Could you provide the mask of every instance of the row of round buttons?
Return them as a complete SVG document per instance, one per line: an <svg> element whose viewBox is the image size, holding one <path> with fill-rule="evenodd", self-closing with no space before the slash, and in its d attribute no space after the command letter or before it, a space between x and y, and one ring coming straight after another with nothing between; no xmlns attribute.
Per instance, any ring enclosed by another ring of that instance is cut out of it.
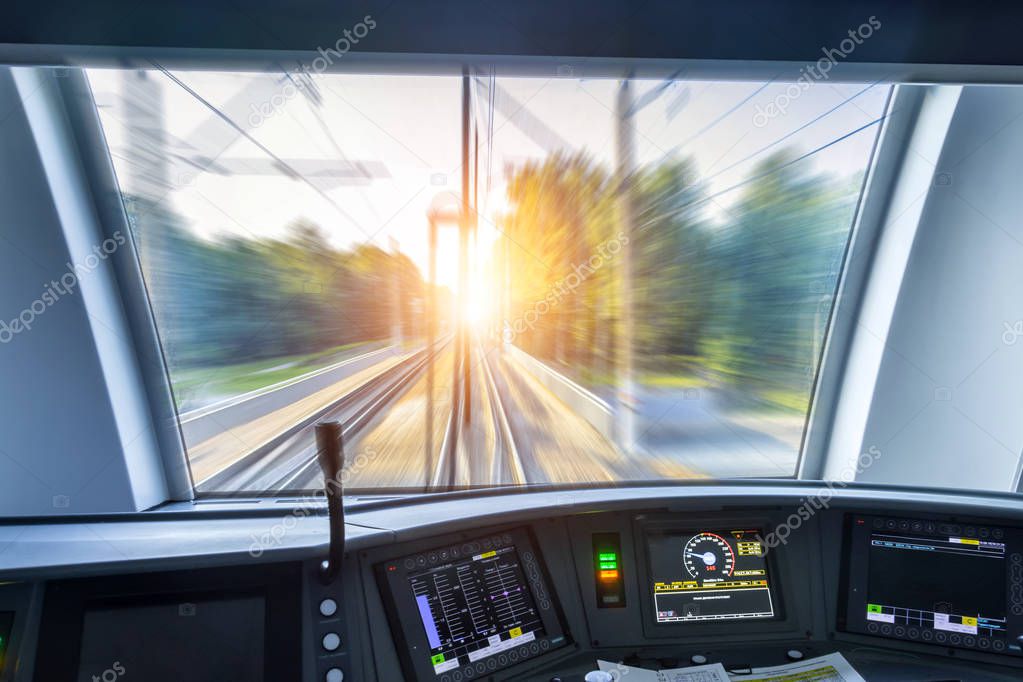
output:
<svg viewBox="0 0 1023 682"><path fill-rule="evenodd" d="M341 638L337 633L329 632L322 638L322 645L325 651L332 652L336 651L341 646ZM344 676L343 671L339 668L334 667L328 670L325 675L325 682L343 682ZM321 613L322 611L322 603L321 605Z"/></svg>
<svg viewBox="0 0 1023 682"><path fill-rule="evenodd" d="M1013 616L1023 616L1023 556L1019 553L1013 553L1010 557L1010 611Z"/></svg>
<svg viewBox="0 0 1023 682"><path fill-rule="evenodd" d="M495 670L499 667L504 667L510 663L514 663L521 659L525 659L537 654L541 651L546 651L550 646L549 640L542 640L538 642L533 642L528 645L524 645L487 660L468 665L463 668L444 675L440 678L441 682L459 682L473 678Z"/></svg>
<svg viewBox="0 0 1023 682"><path fill-rule="evenodd" d="M998 639L993 639L986 637L976 637L972 635L962 635L958 633L949 633L942 631L936 631L929 628L919 628L911 626L884 624L880 625L876 622L868 623L868 632L875 634L880 634L888 636L893 635L900 638L913 639L942 644L947 643L957 646L985 649L991 648L996 651L1002 651L1005 647L1005 641Z"/></svg>
<svg viewBox="0 0 1023 682"><path fill-rule="evenodd" d="M338 604L333 598L325 598L319 603L318 610L321 616L325 618L330 618L336 615L338 610ZM322 645L324 650L328 652L335 652L341 647L341 636L334 632L329 632L322 638ZM344 672L339 668L335 667L328 669L324 676L325 682L343 682L344 678Z"/></svg>
<svg viewBox="0 0 1023 682"><path fill-rule="evenodd" d="M962 535L969 537L979 537L985 539L990 537L996 540L1002 540L1005 532L999 528L990 529L985 527L965 526L954 524L938 523L930 521L899 519L890 519L874 518L873 525L875 529L909 531L934 535L938 534L955 536Z"/></svg>
<svg viewBox="0 0 1023 682"><path fill-rule="evenodd" d="M464 543L460 546L454 546L404 559L405 569L421 568L434 565L464 556L471 556L477 553L509 545L513 542L511 535L506 533L501 535L497 535L478 541Z"/></svg>
<svg viewBox="0 0 1023 682"><path fill-rule="evenodd" d="M523 553L522 559L527 577L532 587L539 608L545 611L550 610L552 605L544 587L539 567L532 552L527 551Z"/></svg>

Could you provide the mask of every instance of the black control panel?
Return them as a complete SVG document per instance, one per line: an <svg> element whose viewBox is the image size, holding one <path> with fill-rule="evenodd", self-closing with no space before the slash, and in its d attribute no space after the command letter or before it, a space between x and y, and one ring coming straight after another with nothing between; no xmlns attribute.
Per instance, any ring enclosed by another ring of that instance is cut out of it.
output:
<svg viewBox="0 0 1023 682"><path fill-rule="evenodd" d="M1018 640L1023 634L1023 533L1021 529L955 521L854 514L847 516L846 554L848 558L848 595L843 616L845 630L857 633L1000 654L1023 654Z"/></svg>
<svg viewBox="0 0 1023 682"><path fill-rule="evenodd" d="M149 682L233 679L259 681L295 679L295 671L302 669L301 572L298 564L282 563L245 567L232 567L83 578L49 582L45 591L34 676L37 682L60 680L139 679Z"/></svg>
<svg viewBox="0 0 1023 682"><path fill-rule="evenodd" d="M407 677L411 680L449 682L480 677L547 653L568 644L557 604L549 588L541 559L528 530L516 529L391 560L375 566L396 641L405 643L400 652Z"/></svg>
<svg viewBox="0 0 1023 682"><path fill-rule="evenodd" d="M3 679L6 661L6 655L10 640L13 627L14 616L14 612L0 612L0 679Z"/></svg>

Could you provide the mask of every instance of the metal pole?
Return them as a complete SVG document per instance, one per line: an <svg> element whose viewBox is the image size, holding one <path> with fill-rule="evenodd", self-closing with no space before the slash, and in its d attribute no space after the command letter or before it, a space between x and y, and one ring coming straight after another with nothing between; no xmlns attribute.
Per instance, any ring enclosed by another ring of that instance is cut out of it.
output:
<svg viewBox="0 0 1023 682"><path fill-rule="evenodd" d="M502 308L503 311L502 318L501 330L502 336L501 340L504 351L512 343L514 331L511 326L511 257L510 240L505 234L501 238L501 249L503 253L503 285Z"/></svg>
<svg viewBox="0 0 1023 682"><path fill-rule="evenodd" d="M470 193L471 170L470 163L470 78L467 69L464 68L462 86L462 213L459 225L459 330L461 337L461 350L463 401L463 420L467 425L470 421L471 405L471 387L469 379L470 368L469 357L470 351L466 311L468 303L468 251L471 214Z"/></svg>
<svg viewBox="0 0 1023 682"><path fill-rule="evenodd" d="M621 334L618 342L617 421L617 440L622 450L629 451L634 447L636 398L633 361L633 289L632 234L633 224L632 187L634 160L633 139L630 121L632 114L632 97L629 72L622 82L617 96L615 113L616 131L618 197L620 215L621 249L618 257L621 263L619 280L621 315Z"/></svg>
<svg viewBox="0 0 1023 682"><path fill-rule="evenodd" d="M437 320L436 281L437 226L432 217L429 221L428 234L429 253L428 272L429 289L426 316L427 338L427 369L425 446L425 483L429 486L433 473L433 459L434 455L433 434L434 363L433 353L435 341Z"/></svg>
<svg viewBox="0 0 1023 682"><path fill-rule="evenodd" d="M401 312L401 275L400 246L398 241L392 237L389 237L389 244L392 256L392 328L392 342L399 352L403 349L403 340Z"/></svg>

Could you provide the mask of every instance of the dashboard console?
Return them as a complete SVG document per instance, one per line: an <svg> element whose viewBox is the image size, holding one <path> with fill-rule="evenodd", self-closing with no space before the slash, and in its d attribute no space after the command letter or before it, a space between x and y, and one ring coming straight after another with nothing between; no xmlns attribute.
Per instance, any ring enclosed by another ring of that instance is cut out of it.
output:
<svg viewBox="0 0 1023 682"><path fill-rule="evenodd" d="M310 546L257 557L241 553L219 567L209 556L203 569L153 560L144 571L68 567L61 576L25 578L4 574L0 586L0 682L40 682L130 679L328 682L359 680L446 682L534 680L580 682L600 659L655 669L719 662L733 673L840 652L866 680L917 682L924 680L995 681L1023 679L1023 509L984 515L982 507L897 502L887 507L851 495L805 515L805 494L757 501L743 490L741 495L680 501L631 500L615 506L521 505L522 495L503 499L517 510L490 516L471 513L478 500L433 508L428 504L349 515L353 538L338 580L324 583L320 575L322 519L301 520L288 539L310 532ZM189 519L168 524L168 537L202 531Z"/></svg>

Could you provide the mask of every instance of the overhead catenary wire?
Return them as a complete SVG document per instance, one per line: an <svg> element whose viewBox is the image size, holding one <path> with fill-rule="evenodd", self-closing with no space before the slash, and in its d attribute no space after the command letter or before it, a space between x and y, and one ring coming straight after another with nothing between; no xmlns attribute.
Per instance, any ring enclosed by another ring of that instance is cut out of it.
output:
<svg viewBox="0 0 1023 682"><path fill-rule="evenodd" d="M638 231L644 229L658 220L669 217L673 217L689 208L708 202L751 183L769 176L804 160L852 136L884 121L891 114L885 114L818 147L776 167L752 176L715 193L695 200L671 210L658 214L637 227Z"/></svg>
<svg viewBox="0 0 1023 682"><path fill-rule="evenodd" d="M870 84L846 98L834 106L779 138L763 146L710 176L700 179L704 184L748 162L752 158L781 143L816 123L825 119L857 97L870 90L885 80L881 79ZM851 135L884 119L883 117L818 147L798 158L793 163L800 161L807 156L827 148ZM686 204L682 209L693 206L706 200L711 200L716 197L743 186L748 180L734 185L703 199ZM675 188L667 188L660 199L674 192ZM653 220L657 220L674 214L669 213L656 216ZM790 165L787 164L779 169L773 169L771 173Z"/></svg>
<svg viewBox="0 0 1023 682"><path fill-rule="evenodd" d="M762 147L743 158L718 171L706 179L708 181L721 175L746 162L762 153L786 140L845 106L861 95L869 91L882 81L875 81L842 101L830 109L822 113L770 143Z"/></svg>
<svg viewBox="0 0 1023 682"><path fill-rule="evenodd" d="M152 62L154 66L173 82L181 88L267 155L288 175L302 182L323 198L343 217L369 238L373 238L358 222L333 199L293 167L252 136L231 118L160 64Z"/></svg>

